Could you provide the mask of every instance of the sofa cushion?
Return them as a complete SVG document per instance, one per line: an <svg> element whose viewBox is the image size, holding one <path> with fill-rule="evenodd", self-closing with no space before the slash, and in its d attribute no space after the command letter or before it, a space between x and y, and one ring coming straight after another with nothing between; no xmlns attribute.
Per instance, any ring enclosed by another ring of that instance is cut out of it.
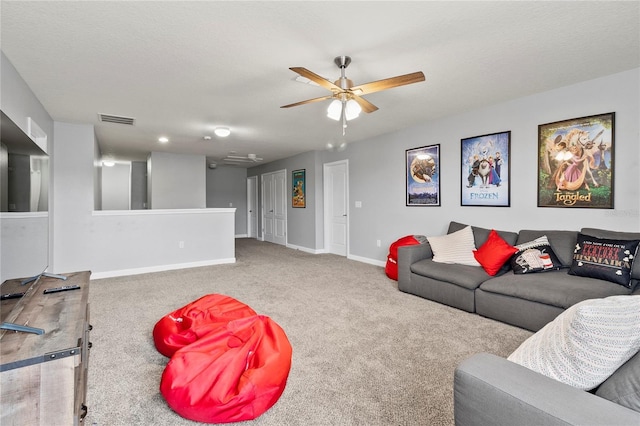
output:
<svg viewBox="0 0 640 426"><path fill-rule="evenodd" d="M606 297L616 295L629 295L631 290L619 285L610 282L597 279L580 277L569 275L566 269L551 271L542 274L516 274L509 272L499 277L489 279L481 284L481 290L488 292L495 293L558 307L565 309L579 302L589 299Z"/></svg>
<svg viewBox="0 0 640 426"><path fill-rule="evenodd" d="M578 231L550 230L521 230L519 233L516 245L528 242L540 237L546 235L555 254L562 263L563 267L570 267L573 260L573 252L575 247Z"/></svg>
<svg viewBox="0 0 640 426"><path fill-rule="evenodd" d="M495 230L491 230L488 238L483 245L473 252L475 258L489 275L494 276L511 257L517 250L515 247L509 244L503 239L499 235Z"/></svg>
<svg viewBox="0 0 640 426"><path fill-rule="evenodd" d="M640 352L638 352L607 379L600 386L596 391L596 395L636 411L640 412Z"/></svg>
<svg viewBox="0 0 640 426"><path fill-rule="evenodd" d="M482 267L457 264L446 264L435 262L431 259L424 259L414 263L409 267L413 273L440 281L457 285L469 289L474 290L481 284L490 277Z"/></svg>
<svg viewBox="0 0 640 426"><path fill-rule="evenodd" d="M571 307L527 340L507 358L511 361L520 364L537 372L572 386L586 390L593 389L605 380L636 353L640 348L640 296L614 296L603 299L586 300Z"/></svg>
<svg viewBox="0 0 640 426"><path fill-rule="evenodd" d="M472 229L474 236L475 247L480 247L488 239L491 229L484 228L473 226L472 225ZM518 234L519 233L515 232L496 230L496 231L507 243L511 245L515 245L518 238ZM453 221L451 221L448 229L448 233L456 232L466 227L467 225Z"/></svg>
<svg viewBox="0 0 640 426"><path fill-rule="evenodd" d="M626 240L640 240L640 233L636 232L624 232L612 231L594 228L582 228L581 233L599 238L613 239ZM640 261L638 261L633 263L631 274L631 278L637 283L640 279Z"/></svg>
<svg viewBox="0 0 640 426"><path fill-rule="evenodd" d="M631 283L630 273L632 265L635 258L640 240L623 240L605 239L579 233L574 253L574 259L568 274L586 277L596 278L613 282L631 288Z"/></svg>
<svg viewBox="0 0 640 426"><path fill-rule="evenodd" d="M534 240L516 246L518 251L510 258L510 263L514 273L521 274L557 270L561 268L562 264L555 254L545 235Z"/></svg>
<svg viewBox="0 0 640 426"><path fill-rule="evenodd" d="M460 230L446 235L427 237L429 243L433 252L433 262L452 264L459 264L475 266L480 266L474 257L473 252L476 248L471 227L468 226Z"/></svg>

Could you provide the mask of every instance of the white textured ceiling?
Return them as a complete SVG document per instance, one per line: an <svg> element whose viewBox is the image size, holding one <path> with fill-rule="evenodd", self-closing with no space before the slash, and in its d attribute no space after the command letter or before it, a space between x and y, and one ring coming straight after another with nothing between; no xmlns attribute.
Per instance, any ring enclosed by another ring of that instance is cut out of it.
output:
<svg viewBox="0 0 640 426"><path fill-rule="evenodd" d="M350 122L346 136L347 142L365 139L429 120L630 69L640 66L640 1L533 1L462 2L402 1L299 2L291 1L104 1L1 1L1 48L55 121L94 124L101 151L123 159L144 159L150 151L201 154L217 161L234 150L239 156L251 153L270 161L321 148L340 135L340 124L325 117L328 101L281 110L279 106L329 94L325 89L295 82L290 66L304 67L333 81L341 74L332 59L342 54L353 57L345 75L358 84L423 70L427 81L364 96L381 109ZM134 127L98 122L99 112L136 118ZM224 140L211 135L216 126L229 126L233 134ZM161 145L156 141L161 134L170 137L170 143Z"/></svg>

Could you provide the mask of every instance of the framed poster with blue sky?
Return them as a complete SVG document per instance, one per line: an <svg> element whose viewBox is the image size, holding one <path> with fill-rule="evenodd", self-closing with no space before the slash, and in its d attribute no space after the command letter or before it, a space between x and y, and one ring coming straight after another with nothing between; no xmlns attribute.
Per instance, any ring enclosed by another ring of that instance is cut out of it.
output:
<svg viewBox="0 0 640 426"><path fill-rule="evenodd" d="M461 206L479 206L510 207L510 131L496 133L461 139Z"/></svg>

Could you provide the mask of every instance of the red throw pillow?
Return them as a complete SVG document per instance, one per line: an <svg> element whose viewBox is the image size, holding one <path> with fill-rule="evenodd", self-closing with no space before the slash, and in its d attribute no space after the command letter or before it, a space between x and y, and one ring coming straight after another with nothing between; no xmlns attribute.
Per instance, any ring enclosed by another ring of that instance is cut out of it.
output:
<svg viewBox="0 0 640 426"><path fill-rule="evenodd" d="M495 276L500 269L513 254L519 250L516 247L512 246L499 236L499 235L495 230L491 230L485 243L479 248L473 252L475 258L489 275Z"/></svg>

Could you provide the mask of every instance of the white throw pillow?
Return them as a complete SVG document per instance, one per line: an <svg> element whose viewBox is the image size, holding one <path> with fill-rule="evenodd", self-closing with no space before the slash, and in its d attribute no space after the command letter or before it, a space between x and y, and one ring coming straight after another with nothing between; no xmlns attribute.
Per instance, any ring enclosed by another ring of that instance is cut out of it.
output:
<svg viewBox="0 0 640 426"><path fill-rule="evenodd" d="M611 375L640 349L640 296L612 296L602 299L592 299L581 302L569 308L527 340L507 358L511 361L520 364L534 371L580 389L589 390L595 388Z"/></svg>
<svg viewBox="0 0 640 426"><path fill-rule="evenodd" d="M433 253L433 261L443 263L454 263L475 266L480 266L474 256L473 251L476 250L473 233L471 226L468 226L460 230L443 236L427 237Z"/></svg>

